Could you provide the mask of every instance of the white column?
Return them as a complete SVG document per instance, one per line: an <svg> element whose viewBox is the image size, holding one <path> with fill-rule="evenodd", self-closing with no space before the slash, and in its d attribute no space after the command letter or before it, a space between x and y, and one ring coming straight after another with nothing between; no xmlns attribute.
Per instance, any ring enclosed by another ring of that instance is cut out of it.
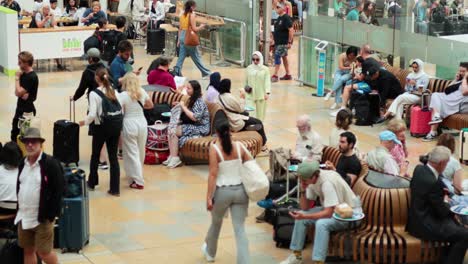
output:
<svg viewBox="0 0 468 264"><path fill-rule="evenodd" d="M4 7L0 7L0 25L2 25L4 37L0 38L0 66L5 74L9 76L13 76L17 69L17 56L19 52L18 24L18 19L17 12L13 10Z"/></svg>

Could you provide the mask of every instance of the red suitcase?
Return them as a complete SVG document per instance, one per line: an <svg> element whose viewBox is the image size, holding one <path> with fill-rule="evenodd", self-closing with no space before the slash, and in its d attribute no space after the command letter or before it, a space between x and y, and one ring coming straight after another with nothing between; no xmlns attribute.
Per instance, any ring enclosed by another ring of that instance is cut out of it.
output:
<svg viewBox="0 0 468 264"><path fill-rule="evenodd" d="M429 124L428 124L431 120L431 111L426 110L422 110L420 106L419 105L415 105L411 107L410 133L412 137L422 137L426 135L430 132L431 128Z"/></svg>

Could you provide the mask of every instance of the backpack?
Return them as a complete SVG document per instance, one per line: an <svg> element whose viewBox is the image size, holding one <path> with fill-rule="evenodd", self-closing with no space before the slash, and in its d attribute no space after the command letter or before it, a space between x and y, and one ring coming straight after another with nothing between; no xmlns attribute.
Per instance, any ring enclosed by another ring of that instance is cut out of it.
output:
<svg viewBox="0 0 468 264"><path fill-rule="evenodd" d="M365 94L361 94L353 92L351 96L351 107L355 109L355 116L356 120L355 125L360 126L369 126L373 125L378 117L380 109L380 97L377 95Z"/></svg>
<svg viewBox="0 0 468 264"><path fill-rule="evenodd" d="M86 39L83 44L84 45L84 49L85 55L89 49L92 48L96 48L102 51L102 36L100 32L99 31L95 31L93 35Z"/></svg>
<svg viewBox="0 0 468 264"><path fill-rule="evenodd" d="M102 100L102 113L100 117L100 124L106 134L112 134L121 131L123 126L123 113L122 108L118 100L113 101L108 98L103 92L98 89L95 89L94 92L100 96Z"/></svg>
<svg viewBox="0 0 468 264"><path fill-rule="evenodd" d="M126 31L127 39L136 39L136 37L137 35L135 26L131 23L129 23L127 28Z"/></svg>
<svg viewBox="0 0 468 264"><path fill-rule="evenodd" d="M37 13L35 12L33 12L32 20L31 21L29 25L29 28L38 28L37 23L35 17ZM41 15L41 20L42 18L42 13Z"/></svg>
<svg viewBox="0 0 468 264"><path fill-rule="evenodd" d="M119 37L119 32L115 30L109 30L111 31L106 31L102 33L102 52L101 59L110 63L111 63L117 54L117 48Z"/></svg>

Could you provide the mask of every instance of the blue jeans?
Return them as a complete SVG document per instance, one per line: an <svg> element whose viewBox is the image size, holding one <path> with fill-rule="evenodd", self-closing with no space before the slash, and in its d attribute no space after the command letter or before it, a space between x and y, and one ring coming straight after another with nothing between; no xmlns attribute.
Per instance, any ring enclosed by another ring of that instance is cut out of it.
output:
<svg viewBox="0 0 468 264"><path fill-rule="evenodd" d="M302 1L298 0L294 0L295 4L297 5L298 15L299 19L302 21L303 11L303 5Z"/></svg>
<svg viewBox="0 0 468 264"><path fill-rule="evenodd" d="M201 72L203 77L208 75L212 73L211 72L208 68L206 68L202 62L202 60L197 46L185 46L185 43L184 45L186 31L182 30L180 34L179 43L180 43L179 56L175 67L177 68L176 71L179 74L181 74L183 64L185 59L187 55L191 57L193 62L196 66Z"/></svg>
<svg viewBox="0 0 468 264"><path fill-rule="evenodd" d="M344 230L348 228L348 223L343 221L339 221L333 218L324 218L316 220L296 220L295 222L292 239L290 246L290 249L294 251L302 251L306 237L307 231L308 226L315 224L315 234L313 246L312 259L314 261L325 261L326 256L327 256L330 232ZM315 207L305 212L310 213L315 213L323 210L323 207Z"/></svg>
<svg viewBox="0 0 468 264"><path fill-rule="evenodd" d="M352 77L349 70L341 70L337 69L335 72L334 77L334 83L332 89L333 92L335 92L335 102L338 104L342 102L342 98L341 97L343 88L347 81L351 79Z"/></svg>

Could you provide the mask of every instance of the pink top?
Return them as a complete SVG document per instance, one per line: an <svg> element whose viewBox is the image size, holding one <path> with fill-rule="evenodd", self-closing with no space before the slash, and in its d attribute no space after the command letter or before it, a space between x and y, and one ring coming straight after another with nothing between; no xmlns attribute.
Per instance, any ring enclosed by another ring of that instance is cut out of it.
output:
<svg viewBox="0 0 468 264"><path fill-rule="evenodd" d="M395 146L390 152L393 157L399 166L401 166L406 160L406 154L404 150L404 146L399 144L396 144Z"/></svg>
<svg viewBox="0 0 468 264"><path fill-rule="evenodd" d="M174 77L169 73L168 72L161 69L156 69L151 71L147 77L148 84L156 84L165 86L170 87L172 91L176 91L177 89L174 79ZM168 92L170 92L169 89Z"/></svg>

